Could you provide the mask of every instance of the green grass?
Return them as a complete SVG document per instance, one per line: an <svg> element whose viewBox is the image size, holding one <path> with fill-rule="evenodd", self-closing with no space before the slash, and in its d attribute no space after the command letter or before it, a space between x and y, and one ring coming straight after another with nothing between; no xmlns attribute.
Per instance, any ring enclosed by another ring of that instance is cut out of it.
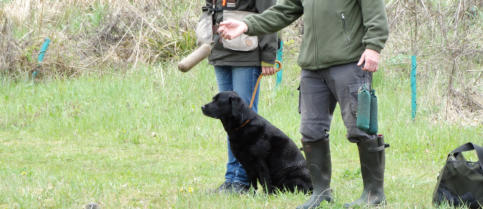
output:
<svg viewBox="0 0 483 209"><path fill-rule="evenodd" d="M258 192L255 196L214 194L208 192L222 183L225 169L226 155L226 137L220 122L202 115L200 107L211 100L217 90L213 69L205 63L188 73L180 73L171 65L148 67L122 73L112 72L102 76L88 75L69 80L55 79L34 83L28 81L14 82L1 77L0 103L0 208L81 208L89 202L98 202L105 208L294 208L309 197L302 194L287 194L268 195ZM431 198L439 169L443 166L446 154L454 148L468 141L482 143L483 126L469 127L431 120L431 115L420 114L416 121L411 121L409 78L388 76L390 70L385 69L375 75L375 85L379 99L380 129L391 146L387 151L385 186L388 203L387 208L431 208ZM299 68L292 63L286 64L283 85L275 90L275 78L263 78L259 113L282 130L300 146L298 99ZM333 172L332 186L335 193L335 203L323 208L340 208L346 202L359 197L362 187L356 146L347 141L338 108L334 118L331 133ZM422 87L419 99L424 100L427 94Z"/></svg>

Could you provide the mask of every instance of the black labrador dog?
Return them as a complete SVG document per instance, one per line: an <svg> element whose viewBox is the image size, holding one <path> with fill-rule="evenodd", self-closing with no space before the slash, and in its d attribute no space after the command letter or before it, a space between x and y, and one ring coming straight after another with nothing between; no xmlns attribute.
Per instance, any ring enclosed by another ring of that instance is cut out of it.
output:
<svg viewBox="0 0 483 209"><path fill-rule="evenodd" d="M296 190L306 193L312 191L312 185L309 173L303 155L294 142L280 130L256 113L233 91L226 91L218 94L214 97L212 102L205 105L202 108L203 113L209 117L220 119L229 137L231 149L234 155L244 168L246 172L251 185L256 189L258 180L266 192L272 193L278 190L283 191L287 190L292 192Z"/></svg>

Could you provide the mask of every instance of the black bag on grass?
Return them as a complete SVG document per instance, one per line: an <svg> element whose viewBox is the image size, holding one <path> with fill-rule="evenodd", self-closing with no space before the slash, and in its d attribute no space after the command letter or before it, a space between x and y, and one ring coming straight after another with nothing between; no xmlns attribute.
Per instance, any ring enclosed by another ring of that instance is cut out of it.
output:
<svg viewBox="0 0 483 209"><path fill-rule="evenodd" d="M449 154L445 165L439 174L437 184L433 196L433 204L438 205L446 202L453 206L466 206L473 209L483 207L483 148L472 143L467 143L457 148L450 153ZM479 160L478 162L470 162L466 160L461 152L475 150Z"/></svg>

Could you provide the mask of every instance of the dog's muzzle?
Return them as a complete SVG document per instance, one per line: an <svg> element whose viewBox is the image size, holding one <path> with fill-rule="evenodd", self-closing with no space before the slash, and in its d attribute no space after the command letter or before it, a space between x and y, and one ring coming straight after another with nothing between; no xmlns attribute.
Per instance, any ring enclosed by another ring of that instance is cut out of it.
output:
<svg viewBox="0 0 483 209"><path fill-rule="evenodd" d="M208 116L209 117L213 117L213 116L208 110L208 105L203 105L201 108L202 111L204 115Z"/></svg>
<svg viewBox="0 0 483 209"><path fill-rule="evenodd" d="M203 105L201 108L202 111L206 116L207 112L207 105Z"/></svg>

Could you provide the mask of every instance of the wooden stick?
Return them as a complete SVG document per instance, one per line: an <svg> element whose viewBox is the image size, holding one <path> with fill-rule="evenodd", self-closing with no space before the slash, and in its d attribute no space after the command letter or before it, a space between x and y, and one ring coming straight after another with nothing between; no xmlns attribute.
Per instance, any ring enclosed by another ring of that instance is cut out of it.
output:
<svg viewBox="0 0 483 209"><path fill-rule="evenodd" d="M178 65L178 69L183 72L187 72L196 65L204 59L208 57L210 55L212 47L210 44L203 44L198 48L186 57L180 61Z"/></svg>

